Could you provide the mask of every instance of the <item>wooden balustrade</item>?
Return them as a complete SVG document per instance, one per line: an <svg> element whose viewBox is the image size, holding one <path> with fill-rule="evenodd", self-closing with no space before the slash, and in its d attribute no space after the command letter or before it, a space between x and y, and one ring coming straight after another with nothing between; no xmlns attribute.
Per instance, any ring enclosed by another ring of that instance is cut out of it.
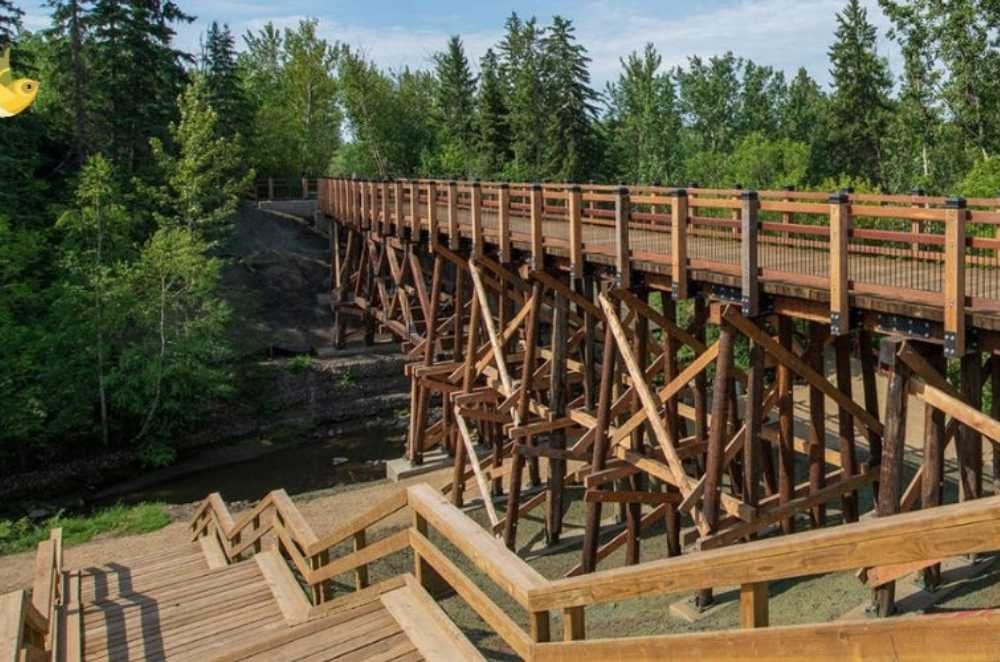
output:
<svg viewBox="0 0 1000 662"><path fill-rule="evenodd" d="M430 244L446 243L454 251L463 239L471 241L473 257L483 254L487 243L495 246L501 261L509 260L513 249L527 250L538 270L547 255L567 260L570 272L579 275L587 261L613 266L620 279L627 280L632 269L668 276L675 298L687 298L693 271L711 272L736 282L751 313L759 307L761 284L774 283L825 290L830 296L829 315L834 334L847 333L853 296L865 295L940 309L949 355L964 353L966 314L977 310L1000 311L1000 240L993 238L1000 219L996 200L842 193L835 195L791 190L750 192L737 189L681 189L651 186L624 187L568 184L525 185L502 182L461 182L427 179L376 185L371 181L338 179L317 187L322 210L337 220L367 229L377 220L380 233L416 241L430 235Z"/></svg>
<svg viewBox="0 0 1000 662"><path fill-rule="evenodd" d="M52 529L49 538L39 543L36 553L34 574L30 596L25 590L16 591L0 596L0 662L17 662L56 659L63 659L63 652L60 648L61 642L55 633L59 631L62 620L66 618L63 592L62 553L62 529ZM67 654L64 659L73 659L72 655Z"/></svg>

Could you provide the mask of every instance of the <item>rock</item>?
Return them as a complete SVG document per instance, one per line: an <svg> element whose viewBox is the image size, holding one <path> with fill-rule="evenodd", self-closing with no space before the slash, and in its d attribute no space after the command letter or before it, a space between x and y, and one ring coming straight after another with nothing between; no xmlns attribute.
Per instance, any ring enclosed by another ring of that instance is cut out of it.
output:
<svg viewBox="0 0 1000 662"><path fill-rule="evenodd" d="M332 462L333 466L339 466L339 465L347 463L349 459L345 457L334 457Z"/></svg>

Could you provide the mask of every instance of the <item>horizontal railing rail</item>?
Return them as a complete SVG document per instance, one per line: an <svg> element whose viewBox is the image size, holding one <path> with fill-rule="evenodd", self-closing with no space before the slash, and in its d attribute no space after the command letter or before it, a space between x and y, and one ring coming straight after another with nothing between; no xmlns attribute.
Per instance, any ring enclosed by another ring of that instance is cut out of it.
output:
<svg viewBox="0 0 1000 662"><path fill-rule="evenodd" d="M282 491L271 493L256 506L233 521L220 497L213 494L200 505L191 526L196 535L207 535L228 522L229 551L250 550L263 526L278 540L279 548L315 595L324 582L406 548L413 551L415 579L433 594L452 589L523 659L564 660L576 655L623 656L723 650L745 643L780 641L781 636L832 658L865 643L877 648L892 631L888 625L850 622L767 628L767 585L788 578L869 568L906 568L951 557L1000 550L1000 496L764 540L549 581L430 486L423 484L401 490L323 537L311 538L299 512ZM595 605L731 585L740 586L741 630L586 640L586 609ZM961 622L926 616L905 619L908 636L925 637L943 625L968 634L974 631L996 644L1000 613L969 611ZM309 562L323 552L358 535L406 507L412 511L411 525L339 558L313 566ZM498 603L455 561L456 552L527 613L527 628ZM552 642L551 613L562 614L563 642ZM948 650L972 650L973 641ZM252 524L271 515L276 519L270 524ZM439 538L448 543L447 551L434 541Z"/></svg>
<svg viewBox="0 0 1000 662"><path fill-rule="evenodd" d="M665 273L678 297L687 297L689 279L714 273L725 284L738 284L752 314L763 281L829 291L831 323L835 334L848 332L851 297L870 296L940 309L947 353L960 354L964 349L967 312L1000 312L1000 198L945 198L940 196L810 192L661 187L450 181L432 179L379 181L323 178L318 185L319 206L328 217L383 235L428 239L431 244L457 248L459 240L470 240L474 256L483 252L486 241L496 247L502 261L510 258L512 247L528 252L536 263L547 254L568 258L571 271L579 276L587 260L608 265L626 274L635 268Z"/></svg>
<svg viewBox="0 0 1000 662"><path fill-rule="evenodd" d="M298 177L287 177L281 178L270 177L256 179L246 194L247 198L256 201L294 200L314 199L318 197L319 182L316 178Z"/></svg>

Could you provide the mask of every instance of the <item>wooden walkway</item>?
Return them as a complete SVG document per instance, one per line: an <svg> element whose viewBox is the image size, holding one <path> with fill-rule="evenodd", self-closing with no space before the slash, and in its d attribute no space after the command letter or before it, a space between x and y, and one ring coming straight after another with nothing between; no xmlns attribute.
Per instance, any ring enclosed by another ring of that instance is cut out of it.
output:
<svg viewBox="0 0 1000 662"><path fill-rule="evenodd" d="M63 644L60 660L76 659L66 653L79 644L83 662L143 660L216 661L259 660L376 660L475 659L480 655L442 613L427 593L417 584L405 579L389 590L356 595L347 602L333 601L316 608L310 604L282 557L274 550L263 552L249 559L219 566L218 557L196 542L152 557L114 562L67 572L70 605L57 636Z"/></svg>

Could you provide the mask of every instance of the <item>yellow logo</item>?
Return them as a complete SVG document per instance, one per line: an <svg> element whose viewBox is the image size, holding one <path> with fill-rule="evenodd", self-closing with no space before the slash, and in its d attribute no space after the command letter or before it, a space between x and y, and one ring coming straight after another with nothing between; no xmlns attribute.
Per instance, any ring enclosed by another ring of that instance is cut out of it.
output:
<svg viewBox="0 0 1000 662"><path fill-rule="evenodd" d="M0 58L0 117L9 117L19 114L30 106L34 101L38 93L39 82L29 79L22 79L14 80L10 67L10 51L8 47Z"/></svg>

